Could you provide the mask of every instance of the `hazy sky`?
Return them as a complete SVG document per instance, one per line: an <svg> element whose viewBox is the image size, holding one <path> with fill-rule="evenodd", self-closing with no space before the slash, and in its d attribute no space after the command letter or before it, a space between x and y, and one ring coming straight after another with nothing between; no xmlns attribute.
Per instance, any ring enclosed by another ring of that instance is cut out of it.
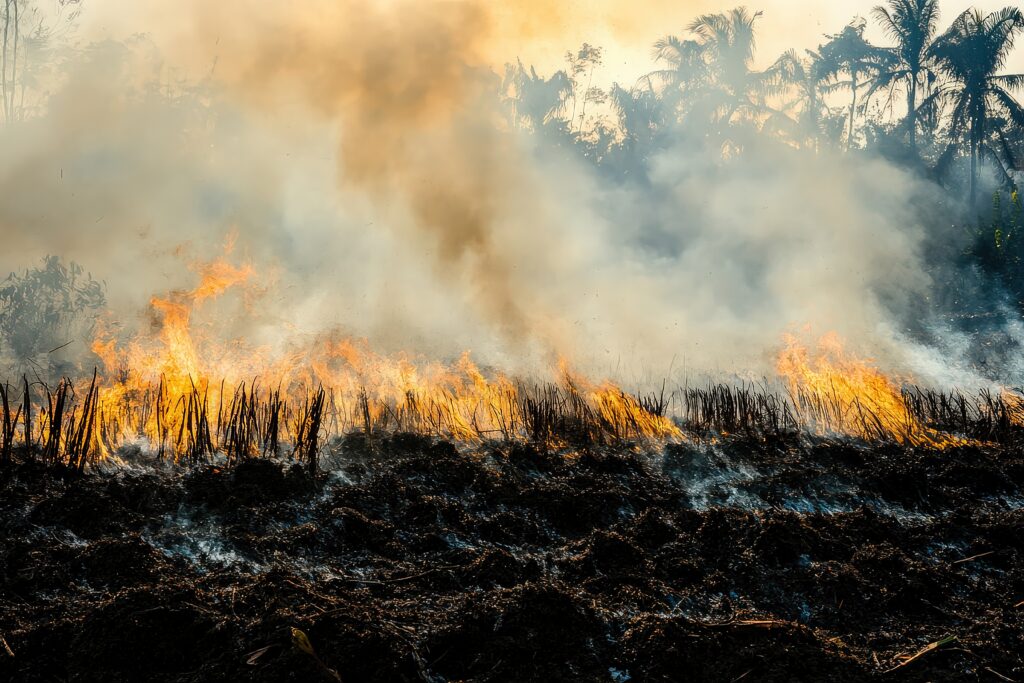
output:
<svg viewBox="0 0 1024 683"><path fill-rule="evenodd" d="M608 78L627 80L651 66L651 44L657 38L668 33L685 35L685 26L695 17L704 13L726 11L744 3L751 11L760 10L764 13L758 24L758 62L765 66L788 48L814 48L823 41L823 35L837 32L856 15L869 18L869 39L879 44L888 44L885 37L870 18L870 10L882 0L751 0L747 2L731 2L720 0L640 0L561 0L559 18L562 28L553 35L519 47L526 61L560 64L564 51L585 41L606 47ZM975 6L989 13L1015 3L1000 0L978 3L967 0L941 0L940 30L944 30L961 11ZM1024 45L1017 46L1006 70L1013 73L1024 73Z"/></svg>
<svg viewBox="0 0 1024 683"><path fill-rule="evenodd" d="M442 6L456 1L480 4L492 16L493 29L488 52L496 68L518 57L547 74L563 65L564 53L586 41L606 49L605 68L600 80L627 83L651 69L651 43L668 32L684 35L687 23L702 13L726 11L742 3L721 0L508 0L422 0ZM824 34L837 32L856 15L867 16L879 0L750 0L747 8L765 12L758 25L758 62L765 66L788 48L816 48ZM93 0L84 8L82 27L87 36L120 38L137 33L148 33L159 45L170 42L191 29L188 4L167 3L162 0L137 0L129 4L119 0ZM1010 3L1006 0L973 3L968 0L941 0L943 30L961 11L975 5L989 13ZM1007 72L1024 72L1024 47L1018 46L1007 66ZM869 38L884 45L884 37L872 22ZM393 4L397 0L366 0L366 7ZM301 14L308 5L292 0L294 11ZM244 26L245 16L239 16L234 26ZM360 22L360 16L353 16L351 21Z"/></svg>

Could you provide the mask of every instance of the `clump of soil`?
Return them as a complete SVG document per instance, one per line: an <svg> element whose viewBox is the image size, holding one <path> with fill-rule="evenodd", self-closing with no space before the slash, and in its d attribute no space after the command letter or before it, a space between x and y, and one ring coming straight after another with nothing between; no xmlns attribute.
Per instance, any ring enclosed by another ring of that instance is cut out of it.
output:
<svg viewBox="0 0 1024 683"><path fill-rule="evenodd" d="M851 681L898 676L902 681L1024 680L1024 459L1018 451L967 447L942 453L831 442L734 440L720 445L554 452L517 444L461 452L449 443L402 435L370 440L354 437L334 445L331 471L312 480L305 468L268 460L245 461L235 467L141 468L78 475L25 462L0 468L0 679L26 681L317 681L514 681L592 680ZM293 628L306 635L315 655L297 646Z"/></svg>

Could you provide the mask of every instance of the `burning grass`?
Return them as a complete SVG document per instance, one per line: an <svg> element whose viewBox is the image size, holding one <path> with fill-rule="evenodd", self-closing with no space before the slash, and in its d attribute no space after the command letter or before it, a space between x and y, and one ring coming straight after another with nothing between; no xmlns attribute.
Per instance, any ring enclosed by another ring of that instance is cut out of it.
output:
<svg viewBox="0 0 1024 683"><path fill-rule="evenodd" d="M219 453L230 462L254 457L287 455L315 469L321 443L356 431L371 436L393 433L414 433L465 442L493 440L538 442L550 445L617 443L631 440L684 438L681 430L666 416L667 402L662 396L631 396L610 385L581 387L576 381L532 387L502 382L500 391L487 382L478 393L462 394L446 388L430 392L411 390L391 401L362 389L353 394L334 388L300 386L264 388L254 381L226 391L225 385L191 382L183 393L174 393L171 381L128 389L122 384L100 386L95 376L84 393L70 379L62 379L54 388L40 381L0 385L0 454L9 461L16 446L79 469L87 462L111 457L125 444L141 443L160 457L188 464Z"/></svg>
<svg viewBox="0 0 1024 683"><path fill-rule="evenodd" d="M473 383L427 390L410 389L392 400L365 387L353 392L322 386L265 387L254 381L227 388L224 383L190 382L181 394L168 381L128 388L122 383L106 385L96 372L86 384L64 378L53 387L41 381L0 384L0 459L10 462L16 450L81 471L89 463L113 457L126 445L137 444L164 460L192 464L217 455L230 463L258 457L288 457L316 471L323 444L356 432L371 439L388 434L410 433L467 443L524 441L555 449L594 445L617 445L738 436L777 439L807 434L842 435L864 440L939 450L971 440L1003 444L1018 443L1024 430L1024 401L1015 393L983 390L973 395L886 384L886 404L874 400L870 394L842 394L852 383L834 381L818 392L801 385L775 391L771 384L688 387L667 394L631 395L609 383L594 386L567 373L559 383L534 385L506 380L486 381L478 374Z"/></svg>
<svg viewBox="0 0 1024 683"><path fill-rule="evenodd" d="M974 396L921 389L887 376L869 362L847 354L836 336L826 336L811 349L788 337L777 361L778 380L744 385L714 384L648 394L631 393L608 381L591 381L561 361L552 381L527 382L478 367L467 353L451 364L380 355L363 342L334 336L303 341L283 352L223 342L195 321L204 304L232 288L246 290L254 268L229 263L230 244L223 259L192 265L199 280L193 289L152 298L151 311L158 326L152 335L121 338L102 326L91 346L102 368L85 381L62 379L53 386L39 379L0 385L0 458L9 462L16 447L80 470L90 462L112 457L125 445L138 444L164 459L191 464L216 454L231 462L262 456L292 457L315 471L322 444L348 434L412 433L460 442L527 441L553 448L645 442L661 442L735 435L769 439L798 434L836 435L941 450L970 439L1005 443L1016 439L1024 424L1024 399L1012 392L983 391Z"/></svg>
<svg viewBox="0 0 1024 683"><path fill-rule="evenodd" d="M962 443L957 437L934 429L914 411L897 383L864 360L849 356L837 336L831 333L819 340L817 351L813 353L791 336L787 336L784 349L778 358L778 372L785 382L790 401L802 423L817 432L846 434L868 440L893 440L902 445L921 446L939 449Z"/></svg>

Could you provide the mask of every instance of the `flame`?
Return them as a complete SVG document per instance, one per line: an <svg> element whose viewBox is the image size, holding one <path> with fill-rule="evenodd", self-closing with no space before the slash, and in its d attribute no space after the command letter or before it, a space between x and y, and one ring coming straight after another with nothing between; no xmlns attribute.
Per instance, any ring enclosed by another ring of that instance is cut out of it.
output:
<svg viewBox="0 0 1024 683"><path fill-rule="evenodd" d="M524 388L503 373L479 368L468 351L452 363L428 362L403 354L388 357L374 352L366 341L331 334L310 339L296 338L286 351L274 354L238 340L226 342L206 333L196 322L205 302L235 292L248 293L256 271L251 265L230 263L230 241L222 258L190 266L200 281L194 288L150 299L156 333L120 341L111 326L100 325L91 348L104 368L99 390L99 449L104 455L131 441L143 439L159 451L179 458L232 436L242 409L252 412L251 429L262 433L269 418L264 411L278 411L286 440L302 433L303 406L307 406L312 388L324 387L326 411L322 429L331 436L351 431L407 431L441 436L468 443L494 438L521 439L537 437L524 410ZM682 439L682 434L658 406L648 405L609 382L593 383L561 367L561 390L577 405L580 416L592 420L604 433L623 438Z"/></svg>
<svg viewBox="0 0 1024 683"><path fill-rule="evenodd" d="M563 384L571 389L575 394L583 397L586 403L592 406L601 420L613 434L629 434L646 435L661 439L683 439L682 431L669 419L664 415L664 408L652 409L642 404L641 399L626 393L619 387L607 380L596 386L571 370L568 361L563 358L558 361Z"/></svg>
<svg viewBox="0 0 1024 683"><path fill-rule="evenodd" d="M821 433L837 433L867 439L886 439L905 445L944 448L962 442L957 438L937 432L920 423L907 406L898 383L885 375L867 360L854 357L847 353L841 340L835 333L829 333L818 341L814 354L793 335L784 336L785 347L777 359L777 371L787 386L791 400L803 421Z"/></svg>
<svg viewBox="0 0 1024 683"><path fill-rule="evenodd" d="M525 386L502 373L477 366L468 350L450 364L403 354L385 355L375 352L366 341L335 334L309 338L295 336L283 351L254 347L241 340L224 340L202 323L207 303L233 292L248 298L256 289L254 267L229 261L233 244L229 240L222 258L190 264L198 280L194 287L151 298L152 333L123 338L110 323L99 325L91 347L103 368L88 396L96 410L96 428L78 431L102 457L140 439L159 452L179 460L222 450L241 456L280 451L281 443L291 443L297 455L310 434L336 436L351 432L412 432L472 443L496 438L507 440L544 439L558 446L563 435L577 433L591 440L684 440L684 433L668 414L665 398L633 396L611 381L594 381L573 371L568 361L559 359L555 384L544 389ZM776 364L800 423L819 432L940 449L965 442L922 424L909 407L897 379L886 376L869 361L849 355L837 335L828 334L811 351L790 334ZM1024 400L1005 391L1001 401L1016 424L1024 413ZM44 415L34 426L42 443L56 415Z"/></svg>
<svg viewBox="0 0 1024 683"><path fill-rule="evenodd" d="M1011 390L1004 387L1000 392L1000 399L1004 407L1006 418L1011 424L1017 427L1024 427L1024 396L1018 391Z"/></svg>
<svg viewBox="0 0 1024 683"><path fill-rule="evenodd" d="M222 259L207 263L197 263L192 266L201 275L201 283L188 295L192 301L198 303L205 299L218 296L227 289L246 282L253 275L253 269L251 265L247 264L237 267Z"/></svg>

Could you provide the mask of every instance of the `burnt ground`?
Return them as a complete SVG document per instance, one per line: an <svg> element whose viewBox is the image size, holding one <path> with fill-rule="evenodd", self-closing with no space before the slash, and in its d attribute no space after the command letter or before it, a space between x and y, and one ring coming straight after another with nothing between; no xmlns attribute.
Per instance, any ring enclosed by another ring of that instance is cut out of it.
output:
<svg viewBox="0 0 1024 683"><path fill-rule="evenodd" d="M626 680L791 681L807 680L1024 681L1024 456L970 447L941 453L825 442L776 444L739 440L715 446L672 446L662 449L547 453L524 446L496 446L472 452L413 436L366 442L357 437L337 446L330 473L312 482L300 468L255 459L233 468L166 469L139 465L79 476L25 462L0 469L0 679L24 681L485 681ZM317 657L301 650L292 627L304 632Z"/></svg>

